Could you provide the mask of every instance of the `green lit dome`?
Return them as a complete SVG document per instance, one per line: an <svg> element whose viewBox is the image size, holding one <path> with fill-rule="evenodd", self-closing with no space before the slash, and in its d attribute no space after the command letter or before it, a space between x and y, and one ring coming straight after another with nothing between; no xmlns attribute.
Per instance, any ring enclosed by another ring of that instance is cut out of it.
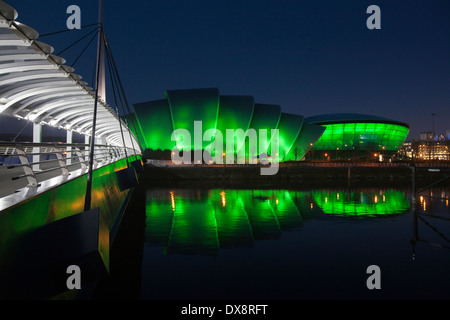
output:
<svg viewBox="0 0 450 320"><path fill-rule="evenodd" d="M305 118L307 122L324 126L327 128L314 146L314 150L350 150L387 151L397 151L401 146L407 137L410 128L408 124L382 117L362 114L344 113L332 114L322 115Z"/></svg>

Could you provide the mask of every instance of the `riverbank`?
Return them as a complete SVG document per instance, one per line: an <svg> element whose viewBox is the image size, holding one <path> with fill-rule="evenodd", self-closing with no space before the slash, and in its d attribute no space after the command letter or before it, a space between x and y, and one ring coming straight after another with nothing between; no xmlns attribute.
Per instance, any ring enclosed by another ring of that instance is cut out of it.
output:
<svg viewBox="0 0 450 320"><path fill-rule="evenodd" d="M413 179L413 172L410 166L369 166L365 164L360 166L340 164L336 166L310 165L300 165L280 166L278 174L264 176L260 174L261 167L255 166L156 166L148 163L141 178L141 183L158 186L188 186L210 185L228 187L236 187L241 186L245 187L264 186L291 186L295 187L308 186L357 186L365 187L370 186L388 186L411 187ZM444 166L438 169L434 166L420 166L415 169L415 180L418 187L426 186L436 182L450 175L450 167ZM450 178L439 184L450 186Z"/></svg>

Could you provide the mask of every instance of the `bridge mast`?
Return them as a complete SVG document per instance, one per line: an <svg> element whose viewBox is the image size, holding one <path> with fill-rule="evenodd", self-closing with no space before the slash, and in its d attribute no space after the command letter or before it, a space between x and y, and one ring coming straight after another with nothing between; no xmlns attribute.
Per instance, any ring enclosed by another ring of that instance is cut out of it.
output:
<svg viewBox="0 0 450 320"><path fill-rule="evenodd" d="M99 16L98 20L99 26L99 31L97 51L97 60L100 64L99 68L98 95L100 99L106 102L105 69L105 45L103 35L103 0L99 0Z"/></svg>
<svg viewBox="0 0 450 320"><path fill-rule="evenodd" d="M98 100L99 98L106 102L105 85L104 53L103 28L103 0L99 0L99 9L98 32L97 58L96 61L96 74L95 99L93 117L93 121L90 144L89 152L89 168L87 180L87 186L86 190L84 210L87 211L91 209L91 197L92 183L95 140Z"/></svg>

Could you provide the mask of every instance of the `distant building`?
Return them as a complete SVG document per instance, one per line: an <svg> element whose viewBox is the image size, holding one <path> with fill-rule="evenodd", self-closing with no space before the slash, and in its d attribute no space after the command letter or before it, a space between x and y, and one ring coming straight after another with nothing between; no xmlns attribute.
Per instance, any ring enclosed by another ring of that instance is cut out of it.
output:
<svg viewBox="0 0 450 320"><path fill-rule="evenodd" d="M401 161L402 160L412 159L414 155L413 142L409 141L411 142L404 142L398 151L398 157Z"/></svg>
<svg viewBox="0 0 450 320"><path fill-rule="evenodd" d="M435 136L435 132L431 131L426 131L428 132L421 132L420 135L420 140L423 141L433 141Z"/></svg>
<svg viewBox="0 0 450 320"><path fill-rule="evenodd" d="M417 150L418 159L429 160L450 160L450 155L449 151L450 145L449 140L445 141L441 141L429 143L420 143L418 146L418 152Z"/></svg>
<svg viewBox="0 0 450 320"><path fill-rule="evenodd" d="M411 146L404 145L404 147L399 151L399 155L404 155L411 159L422 160L450 160L450 140L432 141L415 140L411 142Z"/></svg>
<svg viewBox="0 0 450 320"><path fill-rule="evenodd" d="M450 130L446 130L445 134L437 134L433 131L423 132L420 133L420 139L412 141L410 145L405 143L399 151L398 153L400 157L404 157L412 159L423 160L450 160Z"/></svg>

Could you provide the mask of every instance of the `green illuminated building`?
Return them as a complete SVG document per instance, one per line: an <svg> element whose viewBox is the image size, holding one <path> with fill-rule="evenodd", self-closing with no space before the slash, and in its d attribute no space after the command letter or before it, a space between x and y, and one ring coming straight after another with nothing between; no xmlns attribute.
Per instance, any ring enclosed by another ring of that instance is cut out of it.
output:
<svg viewBox="0 0 450 320"><path fill-rule="evenodd" d="M401 147L407 136L410 128L408 124L386 118L371 115L340 113L315 116L304 119L310 123L326 127L325 131L313 147L314 151L309 154L307 158L327 160L332 159L367 158L378 159L380 155L390 157Z"/></svg>
<svg viewBox="0 0 450 320"><path fill-rule="evenodd" d="M163 99L134 104L135 113L127 116L136 123L135 130L143 149L160 150L167 150L169 155L176 145L181 150L206 150L217 136L212 136L211 141L203 139L195 139L194 121L202 121L202 134L211 129L221 131L223 138L223 152L226 153L226 145L232 141L227 140L227 130L235 130L241 129L244 134L254 129L257 134L263 129L267 129L267 136L263 139L258 135L257 150L249 149L249 137L236 135L232 136L235 156L242 150L247 160L263 154L267 154L281 161L308 159L326 160L364 158L376 158L381 154L388 156L396 152L404 141L409 131L409 125L385 118L359 114L339 114L323 115L306 118L302 116L283 112L279 105L257 103L252 96L236 95L220 95L218 88L167 90ZM172 142L172 133L177 129L185 129L191 134L191 141L176 140ZM271 155L272 129L278 129L279 152ZM261 145L260 140L264 140Z"/></svg>
<svg viewBox="0 0 450 320"><path fill-rule="evenodd" d="M312 147L324 131L325 127L304 122L303 116L281 112L280 105L274 105L255 103L254 98L250 96L220 95L217 88L205 88L203 89L167 90L163 99L134 104L134 114L128 117L136 120L136 133L144 150L149 149L173 150L176 146L183 150L204 150L213 141L199 141L194 139L194 121L201 121L203 133L211 129L219 129L223 136L223 151L226 152L226 146L229 142L226 136L227 130L242 130L244 134L253 128L258 136L257 150L250 152L249 147L249 138L242 137L237 134L233 136L234 151L235 155L242 150L248 160L264 153L277 158L281 161L292 160L300 160ZM187 129L192 137L190 143L180 140L172 142L172 132L177 129ZM271 154L272 129L279 129L279 154ZM261 147L259 129L267 129L267 134Z"/></svg>

